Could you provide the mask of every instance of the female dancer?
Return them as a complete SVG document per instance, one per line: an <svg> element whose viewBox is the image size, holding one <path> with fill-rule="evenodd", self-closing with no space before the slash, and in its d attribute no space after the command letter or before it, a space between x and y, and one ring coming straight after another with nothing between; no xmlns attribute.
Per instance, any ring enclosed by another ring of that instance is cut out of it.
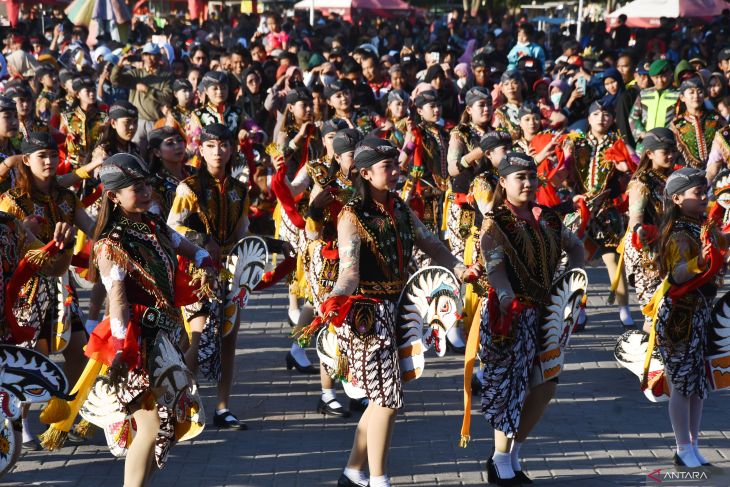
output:
<svg viewBox="0 0 730 487"><path fill-rule="evenodd" d="M493 127L508 131L513 140L517 140L520 136L518 112L524 101L523 94L524 81L519 71L515 70L508 70L501 76L499 87L506 100L506 102L501 105L495 110Z"/></svg>
<svg viewBox="0 0 730 487"><path fill-rule="evenodd" d="M100 213L93 235L95 241L90 272L92 279L100 278L106 287L109 298L109 318L92 333L86 353L89 357L100 360L110 366L108 377L118 400L132 415L136 424L136 433L125 459L124 486L143 486L156 466L161 468L176 437L176 428L191 420L175 408L164 407L150 385L155 379L155 358L160 360L157 342L165 341L170 346L163 348L167 354L181 355L176 346L184 329L179 309L175 304L175 276L177 269L176 253L186 257L203 271L195 277L202 290L213 283L213 262L206 251L194 245L167 226L161 218L148 212L151 202L151 191L146 182L149 176L141 159L130 154L118 153L106 160L101 169L101 178L105 191ZM190 376L185 384L179 384L180 374L174 380L178 393L189 393L194 387Z"/></svg>
<svg viewBox="0 0 730 487"><path fill-rule="evenodd" d="M203 127L200 136L200 146L201 166L197 174L186 179L178 185L167 221L170 226L207 250L215 262L222 262L238 241L246 235L248 228L248 196L246 186L230 175L230 163L233 153L233 134L223 124L213 123ZM228 410L228 405L233 378L236 341L240 317L237 309L231 319L232 329L220 340L222 308L230 304L213 300L205 300L185 308L193 336L187 354L189 364L195 356L201 371L208 379L218 381L218 400L214 421L215 426L226 428L246 429L246 425ZM208 319L199 321L200 316Z"/></svg>
<svg viewBox="0 0 730 487"><path fill-rule="evenodd" d="M87 235L91 234L94 224L73 192L58 185L56 178L58 162L58 148L52 136L47 133L32 133L22 144L23 157L22 164L17 165L18 177L17 186L0 197L0 210L11 214L20 220L24 220L34 234L45 244L53 238L56 223L74 225ZM80 359L83 355L83 347L86 341L77 295L71 281L67 285L71 304L65 307L67 316L58 316L59 302L63 300L58 278L35 276L27 285L21 298L16 305L16 312L20 323L24 326L32 326L38 328L34 342L36 350L47 355L54 351L62 350L65 358L65 371L69 381L76 382L84 365ZM70 328L70 338L67 344L59 338L58 324Z"/></svg>
<svg viewBox="0 0 730 487"><path fill-rule="evenodd" d="M465 97L466 107L461 118L461 122L451 132L447 157L449 174L451 178L451 193L448 199L448 211L445 216L446 222L446 238L453 254L463 260L465 243L471 228L476 222L476 211L467 201L467 194L471 183L475 177L489 169L489 165L483 163L483 153L479 144L483 137L490 128L490 124L493 112L491 94L486 88L474 87L467 92Z"/></svg>
<svg viewBox="0 0 730 487"><path fill-rule="evenodd" d="M194 174L196 169L186 163L185 141L178 130L172 127L166 126L152 130L148 135L149 172L152 178L150 184L154 191L154 201L150 210L167 220L175 195L176 189L180 182Z"/></svg>
<svg viewBox="0 0 730 487"><path fill-rule="evenodd" d="M389 92L387 98L387 104L384 123L380 128L381 137L389 140L397 147L402 147L404 143L406 134L412 130L412 121L409 117L408 105L410 100L408 95L404 90L398 89L394 89Z"/></svg>
<svg viewBox="0 0 730 487"><path fill-rule="evenodd" d="M654 320L647 354L651 353L655 340L663 359L666 376L672 385L668 410L677 445L674 461L675 465L693 468L708 464L697 447L703 403L708 393L704 356L711 309L721 278L722 258L716 247L727 248L727 238L712 226L703 227L707 202L705 172L692 168L683 168L674 172L667 180L665 188L666 201L664 209L659 247L659 259L661 272L669 286L661 286L652 299L651 308L645 310ZM641 386L649 385L645 378Z"/></svg>
<svg viewBox="0 0 730 487"><path fill-rule="evenodd" d="M530 378L539 342L539 320L549 299L550 291L563 251L568 254L568 268L584 266L583 244L562 224L560 216L549 208L536 205L537 169L534 160L525 154L510 152L505 155L499 165L499 186L495 194L492 211L486 215L482 229L481 254L487 266L488 295L481 308L481 362L486 366L483 373L482 412L494 430L495 451L487 464L488 482L500 485L513 485L530 482L519 465L519 451L530 432L540 419L557 386L557 380L532 385ZM495 325L506 317L511 324L510 330L502 330Z"/></svg>
<svg viewBox="0 0 730 487"><path fill-rule="evenodd" d="M314 124L312 98L307 88L299 87L286 94L285 118L277 139L278 152L283 155L286 162L286 178L290 181L295 181L298 175L308 162L317 160L323 155L324 149L319 130ZM287 204L288 199L278 196L280 203L277 221L278 229L277 236L291 244L299 255L298 259L302 259L305 251L305 240L301 223L298 227L294 222L302 220L302 215L306 214L306 199L302 198L303 203L293 208ZM300 312L298 299L306 297L306 283L301 281L304 276L293 273L290 282L288 317L291 326L298 324ZM302 194L310 188L308 180L294 196Z"/></svg>
<svg viewBox="0 0 730 487"><path fill-rule="evenodd" d="M674 157L676 150L676 144L673 132L664 127L651 129L643 139L644 154L637 170L628 185L629 205L629 216L628 229L624 239L624 255L626 274L629 282L636 287L637 299L641 307L646 306L661 280L657 256L660 219L663 212L664 188L667 176L673 171ZM648 333L652 321L645 317L644 330Z"/></svg>
<svg viewBox="0 0 730 487"><path fill-rule="evenodd" d="M585 245L589 257L598 252L606 266L610 280L617 272L621 272L615 294L621 322L625 326L633 326L629 308L626 278L621 270L617 271L619 258L616 250L626 227L625 212L618 200L624 194L629 173L635 168L632 156L619 134L612 129L614 119L612 113L599 102L594 102L589 108L589 130L585 136L569 136L574 146L573 150L572 180L575 190L574 202L585 209L581 221L586 238Z"/></svg>
<svg viewBox="0 0 730 487"><path fill-rule="evenodd" d="M390 485L386 470L388 451L397 410L403 405L402 389L397 360L395 325L395 303L408 278L408 263L415 246L421 247L438 263L454 270L457 276L462 279L478 275L478 269L468 269L455 258L433 233L428 230L401 199L394 194L399 177L398 150L383 139L365 139L357 148L354 156L356 197L345 206L340 214L337 228L340 260L338 278L332 292L321 307L323 321L336 327L342 360L347 362L349 380L365 390L369 403L359 422L347 467L338 481L338 486L362 486L381 487ZM370 475L369 482L364 470L367 464ZM354 323L354 315L366 318Z"/></svg>
<svg viewBox="0 0 730 487"><path fill-rule="evenodd" d="M682 82L679 89L681 105L685 109L672 120L670 127L675 134L679 151L683 158L685 165L704 170L706 166L715 136L715 133L727 124L720 114L713 110L709 110L705 105L705 89L701 80L695 77ZM711 179L716 174L708 174Z"/></svg>
<svg viewBox="0 0 730 487"><path fill-rule="evenodd" d="M351 178L353 171L353 157L356 145L363 137L357 129L345 129L336 133L330 144L333 148L334 156L329 165L310 163L308 169L310 176L314 182L310 197L309 214L305 232L307 240L305 267L310 288L311 306L305 305L300 316L300 324L311 324L315 313L331 292L337 277L338 263L337 222L341 208L350 200L353 193ZM350 417L350 412L345 410L337 400L334 380L323 366L320 369L322 393L317 409L319 413L341 417ZM306 342L317 331L310 325L301 338ZM359 403L351 402L351 409Z"/></svg>

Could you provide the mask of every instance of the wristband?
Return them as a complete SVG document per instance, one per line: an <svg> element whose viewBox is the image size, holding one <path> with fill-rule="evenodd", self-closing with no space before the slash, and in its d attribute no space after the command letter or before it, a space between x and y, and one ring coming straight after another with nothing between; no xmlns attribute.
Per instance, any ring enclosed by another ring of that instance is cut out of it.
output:
<svg viewBox="0 0 730 487"><path fill-rule="evenodd" d="M297 144L295 143L293 139L289 142L288 146L291 150L295 151L299 148Z"/></svg>
<svg viewBox="0 0 730 487"><path fill-rule="evenodd" d="M465 169L470 167L470 166L469 162L466 161L466 156L462 156L459 162L459 164L460 166Z"/></svg>
<svg viewBox="0 0 730 487"><path fill-rule="evenodd" d="M80 167L75 170L74 169L74 174L81 179L84 180L91 178L91 175L82 167Z"/></svg>

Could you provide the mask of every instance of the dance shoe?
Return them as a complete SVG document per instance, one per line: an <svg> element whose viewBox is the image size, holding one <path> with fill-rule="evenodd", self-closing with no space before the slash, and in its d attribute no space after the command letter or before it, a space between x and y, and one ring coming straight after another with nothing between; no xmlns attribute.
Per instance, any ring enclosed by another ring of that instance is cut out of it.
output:
<svg viewBox="0 0 730 487"><path fill-rule="evenodd" d="M476 374L475 373L472 377L471 382L471 389L472 395L481 395L482 389L482 384Z"/></svg>
<svg viewBox="0 0 730 487"><path fill-rule="evenodd" d="M350 411L345 410L338 402L337 399L333 399L327 402L320 398L317 408L317 412L325 415L344 418L349 418L351 415ZM333 407L333 403L337 403L337 407Z"/></svg>
<svg viewBox="0 0 730 487"><path fill-rule="evenodd" d="M528 477L523 471L515 471L515 478L517 479L519 483L524 484L533 484L533 480Z"/></svg>
<svg viewBox="0 0 730 487"><path fill-rule="evenodd" d="M43 448L37 439L34 438L32 439L22 443L22 451L41 451L44 449Z"/></svg>
<svg viewBox="0 0 730 487"><path fill-rule="evenodd" d="M361 484L356 483L351 480L343 473L343 474L339 477L337 485L339 487L367 487L367 484L366 486L362 486Z"/></svg>
<svg viewBox="0 0 730 487"><path fill-rule="evenodd" d="M296 369L299 373L306 374L319 374L319 369L312 364L305 366L299 364L291 353L292 352L288 352L286 356L286 366L288 370Z"/></svg>
<svg viewBox="0 0 730 487"><path fill-rule="evenodd" d="M499 474L492 458L489 458L487 462L487 483L500 486L517 486L521 485L521 483L516 476L511 478L503 479L499 477Z"/></svg>
<svg viewBox="0 0 730 487"><path fill-rule="evenodd" d="M213 420L214 425L220 428L230 429L245 430L247 429L247 425L241 421L234 415L230 411L226 411L222 413L215 413Z"/></svg>

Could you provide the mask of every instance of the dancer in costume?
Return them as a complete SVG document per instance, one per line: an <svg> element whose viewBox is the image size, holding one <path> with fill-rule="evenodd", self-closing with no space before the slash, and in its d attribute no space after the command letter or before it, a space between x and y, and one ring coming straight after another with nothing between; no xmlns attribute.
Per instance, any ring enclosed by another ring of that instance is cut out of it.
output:
<svg viewBox="0 0 730 487"><path fill-rule="evenodd" d="M335 134L331 142L325 143L333 148L334 156L328 165L320 161L311 161L308 165L308 171L314 183L310 196L310 204L305 233L307 240L305 260L305 269L310 288L311 305L305 305L300 316L300 328L305 330L300 336L300 341L307 342L317 331L317 324L321 323L321 319L315 320L315 310L319 310L326 297L330 294L337 279L339 261L337 235L337 221L341 210L353 195L351 179L354 171L354 153L357 143L363 139L361 133L355 129L343 129ZM317 408L319 413L345 418L350 416L350 411L345 410L336 398L335 382L322 365L320 371L322 393ZM350 409L363 409L360 402L351 399Z"/></svg>
<svg viewBox="0 0 730 487"><path fill-rule="evenodd" d="M242 142L249 139L256 139L262 142L266 135L242 110L239 106L228 102L230 85L228 74L222 71L210 71L203 76L200 83L206 99L206 103L192 111L186 129L188 149L190 153L195 153L200 143L201 129L210 124L223 124L234 135L236 142Z"/></svg>
<svg viewBox="0 0 730 487"><path fill-rule="evenodd" d="M186 163L185 141L178 130L169 126L153 129L148 135L148 144L149 172L152 177L150 185L154 191L153 197L154 201L150 211L159 214L163 219L167 219L175 197L177 186L181 182L195 173L195 169Z"/></svg>
<svg viewBox="0 0 730 487"><path fill-rule="evenodd" d="M327 101L330 119L335 118L346 120L350 128L356 128L365 136L369 135L372 131L376 129L378 119L377 115L365 108L354 108L353 104L354 88L353 83L347 79L338 79L325 86L324 91L324 95Z"/></svg>
<svg viewBox="0 0 730 487"><path fill-rule="evenodd" d="M461 118L461 122L451 132L447 157L451 191L448 198L448 211L445 216L446 222L446 230L445 237L453 254L458 258L463 259L465 242L471 228L475 223L476 211L467 201L467 195L471 182L480 174L488 170L490 166L483 163L483 153L480 147L479 143L490 128L489 124L492 118L492 101L490 92L486 88L474 87L467 92L465 97L466 107Z"/></svg>
<svg viewBox="0 0 730 487"><path fill-rule="evenodd" d="M406 143L399 158L402 172L407 175L402 191L402 196L415 210L419 218L434 235L439 236L441 227L444 194L447 189L448 166L447 162L448 142L448 134L438 122L441 117L441 105L436 91L428 89L416 96L414 102L420 121L413 131L407 135ZM430 261L420 249L415 249L410 265L412 271L428 265Z"/></svg>
<svg viewBox="0 0 730 487"><path fill-rule="evenodd" d="M408 107L410 100L408 93L401 89L394 89L389 92L387 98L387 104L385 118L385 122L379 127L380 132L378 136L389 140L397 147L402 147L405 141L405 137L407 133L411 132L413 123L409 115Z"/></svg>
<svg viewBox="0 0 730 487"><path fill-rule="evenodd" d="M664 370L671 387L668 410L677 445L674 461L675 465L693 468L708 464L697 447L703 403L708 394L705 358L711 307L721 281L722 255L729 239L712 224L704 225L707 205L707 184L704 172L693 168L683 168L674 172L666 181L665 194L668 199L665 203L659 245L659 258L661 274L665 279L644 311L654 319L647 354L651 354L654 344L659 348L664 364ZM652 387L651 381L645 369L642 387Z"/></svg>
<svg viewBox="0 0 730 487"><path fill-rule="evenodd" d="M36 332L35 328L18 321L13 312L13 303L17 300L20 289L34 275L39 274L48 278L58 277L66 274L72 256L71 252L62 252L58 257L51 255L73 245L74 233L71 226L63 222L56 223L51 241L43 248L43 244L17 219L9 213L0 212L0 287L0 332L0 345L29 344ZM0 420L4 421L8 416L21 415L21 421L14 420L10 426L11 431L4 431L4 425L0 425L0 476L16 461L21 449L32 450L40 449L36 439L31 433L28 420L28 404L22 406L20 411L12 411L12 407L0 410ZM16 372L7 369L7 364L3 364L5 375L1 384L5 392L16 392L6 381L13 382L13 378L20 377ZM30 360L24 368L34 369L37 374L44 374L39 363ZM48 388L52 383L48 382L38 384ZM6 433L12 434L14 438L2 438ZM36 391L32 391L35 397L42 396ZM51 366L47 367L45 373L51 373ZM14 443L16 450L10 448ZM68 383L64 376L64 384ZM27 387L27 382L21 389Z"/></svg>
<svg viewBox="0 0 730 487"><path fill-rule="evenodd" d="M14 187L17 176L17 171L16 166L9 157L21 153L20 143L22 138L19 134L19 124L15 102L7 97L0 95L0 162L0 193L4 192ZM20 161L16 157L15 161Z"/></svg>
<svg viewBox="0 0 730 487"><path fill-rule="evenodd" d="M642 308L648 303L661 280L657 256L660 219L663 212L664 188L667 176L674 170L674 157L676 150L675 138L671 130L662 127L649 130L643 140L644 153L636 171L628 185L629 207L628 229L623 241L626 275L629 283L635 286L639 304ZM648 332L652 322L645 316L644 331Z"/></svg>
<svg viewBox="0 0 730 487"><path fill-rule="evenodd" d="M285 98L286 106L283 124L277 138L278 155L283 156L284 166L277 168L277 176L272 183L272 188L278 199L278 211L275 215L277 227L277 237L289 242L296 251L298 263L296 272L289 276L289 295L288 318L290 326L298 326L300 318L299 300L307 298L305 277L303 271L303 261L306 250L306 238L304 234L304 217L307 212L308 193L312 182L308 165L315 167L322 163L329 165L332 158L331 145L325 148L322 140L327 139L330 143L336 129L332 122L326 122L328 135L321 133L314 123L313 100L311 93L305 88L300 87L288 92ZM297 371L304 373L316 373L317 371L297 342L293 342L291 353L287 357L287 369L295 367ZM285 187L278 183L286 183Z"/></svg>
<svg viewBox="0 0 730 487"><path fill-rule="evenodd" d="M109 107L107 124L104 127L96 143L92 156L94 158L98 158L104 161L110 156L117 153L122 152L138 155L140 154L139 147L132 141L137 130L138 122L138 111L136 107L127 101L123 100L115 103Z"/></svg>
<svg viewBox="0 0 730 487"><path fill-rule="evenodd" d="M297 252L300 261L305 253L305 238L303 232L303 216L306 212L307 191L310 189L311 181L305 168L308 162L318 160L322 157L324 150L318 127L314 124L312 98L311 93L305 88L297 88L288 92L286 96L286 106L283 124L277 138L278 153L283 155L286 164L285 171L280 177L284 177L294 185L291 197L299 199L299 205L289 201L274 184L273 190L279 200L278 225L278 237L290 243ZM288 318L291 326L296 326L300 316L299 299L306 298L302 273L295 273L290 276ZM297 363L303 367L312 367L304 355L299 359L306 363Z"/></svg>
<svg viewBox="0 0 730 487"><path fill-rule="evenodd" d="M87 235L91 234L93 222L83 209L79 200L70 190L60 187L57 182L58 150L55 140L48 132L31 134L22 142L23 162L17 166L19 179L17 186L0 197L0 211L8 212L26 223L35 235L44 243L51 242L57 222L74 225ZM74 286L66 275L63 279L35 276L24 288L15 310L19 321L25 326L36 327L36 334L32 341L33 346L43 354L63 351L65 359L65 372L70 381L74 382L79 378L83 365L83 350L86 340L78 299Z"/></svg>
<svg viewBox="0 0 730 487"><path fill-rule="evenodd" d="M500 80L500 91L507 101L495 109L493 127L508 131L513 140L519 139L520 133L518 111L524 102L523 95L523 87L524 81L521 74L518 70L513 69L503 73Z"/></svg>
<svg viewBox="0 0 730 487"><path fill-rule="evenodd" d="M381 487L390 485L386 469L388 451L397 410L404 404L396 345L395 322L395 304L408 278L408 263L415 246L422 248L438 263L454 270L457 276L462 279L478 274L478 270L464 267L394 192L399 179L398 150L387 141L372 138L363 140L355 151L356 197L343 208L338 221L339 274L332 292L321 307L324 324L336 327L340 357L338 370L331 372L347 378L347 382L364 391L370 402L359 422L347 467L338 481L338 486L362 486ZM369 469L369 484L365 469Z"/></svg>
<svg viewBox="0 0 730 487"><path fill-rule="evenodd" d="M481 307L481 360L484 365L482 397L482 412L494 430L495 452L488 462L488 482L499 485L513 485L530 482L519 465L519 450L530 432L538 422L555 391L557 379L537 384L533 372L537 351L540 346L540 322L549 301L551 288L563 251L568 254L568 267L582 267L584 260L583 246L576 236L564 226L559 215L551 209L536 204L537 170L534 160L525 154L510 152L505 155L499 165L499 187L495 196L492 211L485 216L481 240L481 255L486 264L487 296Z"/></svg>
<svg viewBox="0 0 730 487"><path fill-rule="evenodd" d="M17 84L6 88L4 95L15 101L19 122L19 131L25 139L30 133L37 132L53 132L49 124L36 118L34 109L33 96L29 88L22 84Z"/></svg>
<svg viewBox="0 0 730 487"><path fill-rule="evenodd" d="M248 228L248 193L245 185L230 175L230 162L234 152L233 135L226 126L218 123L212 123L202 128L199 148L201 165L197 174L186 179L178 185L167 221L170 226L209 252L215 262L222 263L235 245L246 235ZM234 302L226 302L222 285L215 300L204 300L185 307L192 338L185 359L193 371L199 367L204 376L218 383L217 405L214 420L216 426L225 428L246 429L246 425L228 410L228 406L233 379L235 351L240 319L238 305ZM227 306L231 311L230 316L224 316Z"/></svg>
<svg viewBox="0 0 730 487"><path fill-rule="evenodd" d="M442 230L445 230L445 238L452 252L457 258L464 260L466 245L473 228L477 226L477 208L469 201L468 194L472 183L483 173L491 170L491 164L485 158L480 146L480 141L490 128L490 123L493 115L491 94L488 89L481 87L473 87L465 95L466 107L462 115L460 123L451 132L447 155L448 171L450 177L450 189L445 203ZM447 334L447 347L463 353L465 345L463 335L463 322L461 326L452 327Z"/></svg>
<svg viewBox="0 0 730 487"><path fill-rule="evenodd" d="M629 173L635 168L632 156L619 134L612 129L614 119L612 113L598 100L589 106L589 132L583 136L570 135L573 145L572 183L575 193L573 199L579 211L565 217L570 226L584 241L589 260L596 254L601 255L611 280L617 272L619 258L617 249L626 228L625 205L621 198L625 191ZM624 326L633 326L628 303L628 295L625 275L621 272L615 294L621 321Z"/></svg>
<svg viewBox="0 0 730 487"><path fill-rule="evenodd" d="M95 242L90 273L91 280L101 279L109 295L109 318L94 330L86 350L86 355L109 366L108 383L113 392L112 397L135 420L136 432L127 452L124 471L124 486L144 486L156 466L162 468L170 448L190 425L190 402L196 395L192 376L186 369L177 345L184 330L179 309L176 305L177 254L190 259L202 272L197 273L190 286L206 289L213 285L215 272L210 255L167 226L162 219L148 211L152 201L151 190L146 181L149 177L142 160L132 154L118 153L106 160L100 173L105 192L98 221L93 234Z"/></svg>
<svg viewBox="0 0 730 487"><path fill-rule="evenodd" d="M73 110L62 113L60 131L66 135L66 163L75 169L88 163L91 159L93 150L100 138L108 116L97 102L94 82L89 78L80 77L73 80L73 90L78 103Z"/></svg>
<svg viewBox="0 0 730 487"><path fill-rule="evenodd" d="M720 114L713 110L706 108L705 103L705 89L703 83L697 76L682 82L679 89L680 106L684 106L684 111L680 113L671 121L670 128L675 134L677 141L677 146L686 166L705 170L716 132L724 127L727 123ZM708 179L712 179L715 174L708 174Z"/></svg>

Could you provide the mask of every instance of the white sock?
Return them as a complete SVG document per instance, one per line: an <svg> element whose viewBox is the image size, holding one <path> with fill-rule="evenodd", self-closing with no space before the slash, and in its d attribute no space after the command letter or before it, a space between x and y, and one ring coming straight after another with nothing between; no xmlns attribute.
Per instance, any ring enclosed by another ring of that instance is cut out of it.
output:
<svg viewBox="0 0 730 487"><path fill-rule="evenodd" d="M702 465L710 463L700 452L698 446L698 440L696 439L692 441L692 447L695 455L698 460L699 460Z"/></svg>
<svg viewBox="0 0 730 487"><path fill-rule="evenodd" d="M391 485L388 475L383 475L381 476L370 476L369 481L369 487L390 487Z"/></svg>
<svg viewBox="0 0 730 487"><path fill-rule="evenodd" d="M336 390L334 389L326 389L322 388L322 394L321 399L326 403L327 403L332 400L336 399Z"/></svg>
<svg viewBox="0 0 730 487"><path fill-rule="evenodd" d="M290 351L295 360L300 366L305 367L310 366L311 363L306 354L306 352L295 340L292 344Z"/></svg>
<svg viewBox="0 0 730 487"><path fill-rule="evenodd" d="M622 321L623 326L633 326L634 322L631 316L631 313L628 305L620 307L619 311L620 317L621 323Z"/></svg>
<svg viewBox="0 0 730 487"><path fill-rule="evenodd" d="M96 326L98 325L99 321L97 320L87 319L84 325L84 327L88 334L91 335Z"/></svg>
<svg viewBox="0 0 730 487"><path fill-rule="evenodd" d="M448 340L456 347L464 347L465 343L459 326L452 326L448 332L447 335Z"/></svg>
<svg viewBox="0 0 730 487"><path fill-rule="evenodd" d="M497 452L496 449L492 457L494 463L499 477L502 479L510 479L515 477L514 468L513 470L511 459L511 454L507 453Z"/></svg>
<svg viewBox="0 0 730 487"><path fill-rule="evenodd" d="M577 322L575 322L579 325L583 325L586 321L586 313L585 308L580 308L578 315Z"/></svg>
<svg viewBox="0 0 730 487"><path fill-rule="evenodd" d="M33 440L34 438L30 430L29 422L27 417L23 418L22 419L22 442L24 443Z"/></svg>
<svg viewBox="0 0 730 487"><path fill-rule="evenodd" d="M364 471L351 468L348 467L344 469L343 474L351 481L359 485L364 486L368 483L368 477Z"/></svg>
<svg viewBox="0 0 730 487"><path fill-rule="evenodd" d="M677 445L677 454L680 459L684 462L685 466L691 468L695 468L701 466L700 462L696 456L692 444L687 444L683 445Z"/></svg>
<svg viewBox="0 0 730 487"><path fill-rule="evenodd" d="M289 309L288 311L288 315L289 319L293 322L296 327L297 327L300 314L300 310L298 309Z"/></svg>
<svg viewBox="0 0 730 487"><path fill-rule="evenodd" d="M519 460L519 454L523 443L514 441L510 453L512 467L515 472L522 470Z"/></svg>

